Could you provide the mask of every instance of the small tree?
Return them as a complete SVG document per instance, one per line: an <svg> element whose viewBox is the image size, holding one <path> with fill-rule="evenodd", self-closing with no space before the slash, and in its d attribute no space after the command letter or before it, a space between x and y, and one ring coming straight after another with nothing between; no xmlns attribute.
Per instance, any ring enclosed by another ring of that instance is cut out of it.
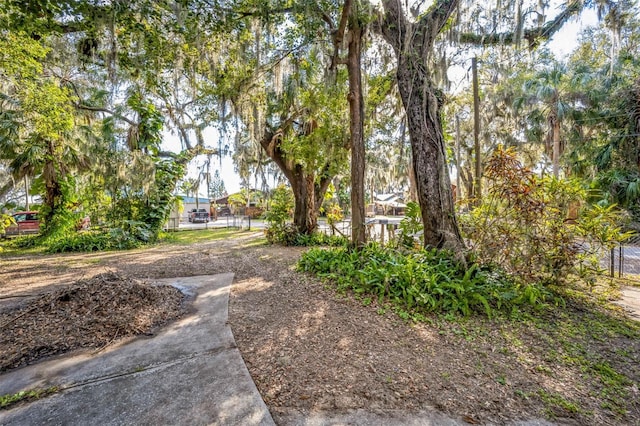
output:
<svg viewBox="0 0 640 426"><path fill-rule="evenodd" d="M215 200L221 198L226 194L226 190L224 182L220 175L219 170L216 170L212 179L209 186L209 197Z"/></svg>
<svg viewBox="0 0 640 426"><path fill-rule="evenodd" d="M270 243L282 243L286 245L290 243L295 239L297 232L295 228L291 226L290 222L293 216L294 202L293 192L287 186L281 185L274 190L270 207L265 214L265 219L267 223L266 236Z"/></svg>

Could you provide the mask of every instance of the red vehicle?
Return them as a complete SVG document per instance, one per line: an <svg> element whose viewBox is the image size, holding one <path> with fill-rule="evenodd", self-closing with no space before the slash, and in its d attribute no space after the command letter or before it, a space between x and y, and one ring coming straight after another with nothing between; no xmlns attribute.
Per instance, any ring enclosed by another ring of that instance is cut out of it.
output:
<svg viewBox="0 0 640 426"><path fill-rule="evenodd" d="M16 223L7 227L2 235L4 237L29 234L36 234L40 232L40 222L38 216L38 212L34 211L29 211L25 212L18 212L11 215Z"/></svg>

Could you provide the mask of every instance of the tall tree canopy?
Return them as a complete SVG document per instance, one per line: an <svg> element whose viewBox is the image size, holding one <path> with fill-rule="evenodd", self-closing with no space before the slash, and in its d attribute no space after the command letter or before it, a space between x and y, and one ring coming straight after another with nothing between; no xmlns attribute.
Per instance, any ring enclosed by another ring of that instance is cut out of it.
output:
<svg viewBox="0 0 640 426"><path fill-rule="evenodd" d="M234 144L239 170L247 181L252 174L266 182L267 158L272 160L292 185L296 199L295 224L301 233L315 230L319 205L330 180L343 170L350 150L353 241L360 245L364 240L364 211L365 141L375 149L380 133L366 133L375 127L365 120L376 120L363 101L388 81L388 65L380 62L364 67L363 57L374 57L383 39L395 54L395 77L385 94L399 93L405 114L394 113L409 137L412 155L397 151L412 161L411 179L421 208L425 246L455 251L461 258L465 248L456 223L447 156L446 133L442 113L447 100L445 79L449 53L470 46L510 44L534 49L586 5L574 0L562 4L558 14L549 18L548 4L522 1L485 5L459 0L438 0L431 4L384 0L379 4L356 0L311 2L231 0L212 3L198 0L60 1L37 0L26 2L6 0L0 16L0 32L25 39L49 55L31 54L38 67L45 66L30 96L8 89L12 83L3 85L3 121L13 136L30 119L29 135L4 140L12 144L38 141L51 152L79 153L75 159L42 166L47 177L82 177L65 166L83 167L80 147L92 146L95 173L92 178L75 180L108 187L108 199L123 212L162 211L157 219L145 214L139 217L159 224L185 164L197 155L213 155ZM627 16L606 1L597 3L613 34L619 34ZM183 146L180 154L161 151L162 131L172 131ZM37 162L24 161L25 166L12 165L12 169L36 173ZM54 180L49 179L47 200L56 199ZM216 141L206 141L206 128L217 128ZM53 129L45 119L35 120L36 115L59 118L49 121L60 128ZM547 119L558 130L558 110ZM15 149L5 159L12 162L22 152ZM122 205L130 197L138 197L138 205ZM6 75L13 73L6 60L1 64ZM44 101L37 91L51 91ZM20 97L21 109L9 99ZM619 41L611 49L621 51ZM17 76L26 82L34 77ZM559 148L553 162L559 161ZM404 131L395 133L404 139Z"/></svg>

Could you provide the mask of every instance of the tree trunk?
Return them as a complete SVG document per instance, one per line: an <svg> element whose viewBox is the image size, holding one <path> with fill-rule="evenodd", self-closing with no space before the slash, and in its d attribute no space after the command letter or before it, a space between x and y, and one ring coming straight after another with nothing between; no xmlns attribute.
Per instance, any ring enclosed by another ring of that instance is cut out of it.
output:
<svg viewBox="0 0 640 426"><path fill-rule="evenodd" d="M281 138L281 129L277 131L267 131L260 142L267 155L272 159L284 174L292 188L295 202L294 213L294 225L298 232L304 234L310 234L316 231L319 212L324 197L332 178L328 171L328 164L320 173L316 180L316 173L305 173L302 166L286 159L280 146Z"/></svg>
<svg viewBox="0 0 640 426"><path fill-rule="evenodd" d="M363 33L359 23L356 10L352 10L350 19L349 32L350 38L348 48L347 66L349 79L350 129L351 159L351 197L352 217L351 222L352 230L351 234L352 244L356 247L361 247L366 243L365 222L365 196L364 191L365 161L364 126L364 109L361 72L361 50Z"/></svg>
<svg viewBox="0 0 640 426"><path fill-rule="evenodd" d="M314 178L314 174L307 174L303 173L302 168L298 166L293 178L295 179L290 182L292 186L295 201L294 216L294 225L297 231L302 234L312 234L317 228L318 207L316 205Z"/></svg>
<svg viewBox="0 0 640 426"><path fill-rule="evenodd" d="M440 101L436 92L414 59L410 60L405 57L399 64L397 77L401 96L407 113L412 151L413 166L415 175L418 200L421 208L424 231L424 246L442 249L447 249L460 254L465 250L455 217L451 183L447 166L445 146L440 119Z"/></svg>
<svg viewBox="0 0 640 426"><path fill-rule="evenodd" d="M559 168L560 146L560 125L559 120L557 116L552 118L553 124L553 142L552 159L553 175L556 180L559 176Z"/></svg>
<svg viewBox="0 0 640 426"><path fill-rule="evenodd" d="M409 188L409 200L414 202L418 202L417 189L416 183L415 172L412 164L413 164L412 156L413 155L409 154L409 158L410 164L408 172ZM406 141L406 117L402 119L401 128L401 139L400 143L404 146Z"/></svg>
<svg viewBox="0 0 640 426"><path fill-rule="evenodd" d="M451 183L447 165L445 147L441 122L440 111L442 100L428 73L428 59L433 52L434 40L445 24L458 4L458 0L441 0L415 23L410 23L405 17L400 0L383 0L385 11L384 21L376 28L393 48L397 58L397 76L399 90L407 116L416 184L424 229L424 246L453 251L459 260L464 261L465 247L455 217Z"/></svg>
<svg viewBox="0 0 640 426"><path fill-rule="evenodd" d="M43 232L44 236L50 234L57 228L59 221L54 220L59 213L60 208L64 205L64 196L57 167L54 161L56 157L56 147L53 141L47 141L47 156L43 168L42 174L45 185L45 191L44 204L46 208L44 211L43 219L45 226Z"/></svg>
<svg viewBox="0 0 640 426"><path fill-rule="evenodd" d="M415 172L413 165L413 158L410 154L409 179L409 200L411 201L418 202L418 195L416 179Z"/></svg>
<svg viewBox="0 0 640 426"><path fill-rule="evenodd" d="M480 144L479 140L480 126L479 95L477 69L477 58L473 56L472 61L473 87L474 121L474 147L475 181L474 186L475 192L474 196L475 205L478 206L481 204L482 194L482 164Z"/></svg>

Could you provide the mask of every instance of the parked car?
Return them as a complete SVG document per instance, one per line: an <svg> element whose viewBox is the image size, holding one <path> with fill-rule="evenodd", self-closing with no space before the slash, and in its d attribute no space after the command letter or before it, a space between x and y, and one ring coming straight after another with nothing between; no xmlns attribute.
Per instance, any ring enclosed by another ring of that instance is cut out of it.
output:
<svg viewBox="0 0 640 426"><path fill-rule="evenodd" d="M28 211L24 212L19 212L12 214L15 223L6 228L2 236L3 237L30 234L36 234L40 232L40 222L38 216L38 212L34 211Z"/></svg>
<svg viewBox="0 0 640 426"><path fill-rule="evenodd" d="M200 222L209 222L209 213L206 209L200 208L202 209L192 209L188 216L188 221L193 223Z"/></svg>

